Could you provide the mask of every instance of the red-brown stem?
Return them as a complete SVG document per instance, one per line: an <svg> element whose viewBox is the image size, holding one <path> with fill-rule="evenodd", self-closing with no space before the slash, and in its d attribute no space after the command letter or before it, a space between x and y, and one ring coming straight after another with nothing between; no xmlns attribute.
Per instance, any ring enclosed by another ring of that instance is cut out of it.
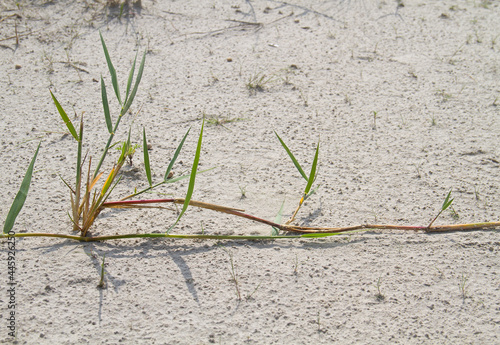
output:
<svg viewBox="0 0 500 345"><path fill-rule="evenodd" d="M348 227L306 227L290 225L283 225L270 221L245 213L241 210L193 200L191 200L189 204L196 207L204 208L241 217L272 226L284 231L288 231L306 233L317 233L346 232L355 230L372 229L414 231L437 232L468 230L490 229L500 227L500 222L494 222L450 225L434 226L415 226L393 225L369 224L359 225ZM171 203L184 204L184 198L171 198L169 199L137 200L128 200L112 202L107 202L102 205L103 208L126 207L140 207L140 205L159 203Z"/></svg>

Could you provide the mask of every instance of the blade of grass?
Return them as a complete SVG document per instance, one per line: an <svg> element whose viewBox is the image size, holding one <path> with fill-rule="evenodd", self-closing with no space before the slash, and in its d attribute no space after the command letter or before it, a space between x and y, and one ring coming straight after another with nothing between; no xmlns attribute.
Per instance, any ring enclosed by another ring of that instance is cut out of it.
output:
<svg viewBox="0 0 500 345"><path fill-rule="evenodd" d="M166 234L168 234L175 226L179 221L187 209L194 190L196 174L197 174L197 169L201 152L202 139L203 135L204 123L204 119L203 119L199 137L196 151L193 163L188 189L185 199L183 208L176 221L167 231Z"/></svg>
<svg viewBox="0 0 500 345"><path fill-rule="evenodd" d="M279 140L282 145L292 160L295 166L306 181L308 181L309 180L302 168L296 159L293 154L286 145L277 133L275 130L275 133Z"/></svg>
<svg viewBox="0 0 500 345"><path fill-rule="evenodd" d="M314 159L312 164L310 173L307 186L306 187L304 194L307 196L307 195L309 192L316 177L315 174L316 174L317 164L319 153L319 140L317 146L317 147Z"/></svg>
<svg viewBox="0 0 500 345"><path fill-rule="evenodd" d="M171 161L170 162L168 167L164 176L164 181L166 181L167 180L170 173L177 158L181 151L183 145L189 133L191 128L189 128L187 132L183 138L181 142L177 148Z"/></svg>
<svg viewBox="0 0 500 345"><path fill-rule="evenodd" d="M446 197L442 206L442 208L436 216L430 223L427 227L428 228L430 228L435 221L441 214L444 211L451 205L454 199L454 198L450 200L451 193L451 189L450 191Z"/></svg>
<svg viewBox="0 0 500 345"><path fill-rule="evenodd" d="M147 141L146 135L145 128L143 128L143 144L144 162L146 174L149 184L150 188L152 185L152 179L150 165L149 154L148 150Z"/></svg>
<svg viewBox="0 0 500 345"><path fill-rule="evenodd" d="M121 112L121 114L125 114L128 110L130 107L137 92L142 76L144 68L145 61L146 55L146 50L143 55L139 69L134 86L134 87Z"/></svg>
<svg viewBox="0 0 500 345"><path fill-rule="evenodd" d="M24 178L21 184L20 189L15 198L10 209L4 224L3 233L8 234L12 229L14 225L16 219L21 210L24 205L29 189L30 185L35 162L38 154L41 143L40 142L35 153L28 168Z"/></svg>
<svg viewBox="0 0 500 345"><path fill-rule="evenodd" d="M66 113L51 91L49 90L50 93L58 111L61 117L65 123L68 129L72 135L75 139L75 140L79 141L78 135L71 121Z"/></svg>
<svg viewBox="0 0 500 345"><path fill-rule="evenodd" d="M117 98L121 106L122 102L120 96L119 88L118 83L116 71L111 61L105 42L101 33L102 32L99 32L105 56L110 74L111 75L113 88L115 92Z"/></svg>
<svg viewBox="0 0 500 345"><path fill-rule="evenodd" d="M285 202L284 200L277 215L275 218L274 222L278 224L280 224L282 219L282 215L284 207ZM272 236L278 236L279 234L279 229L273 226L272 228L271 235Z"/></svg>
<svg viewBox="0 0 500 345"><path fill-rule="evenodd" d="M101 75L101 90L102 100L105 118L108 131L111 134L113 130L112 127L111 117L110 116L109 105L107 97L106 87L103 79Z"/></svg>
<svg viewBox="0 0 500 345"><path fill-rule="evenodd" d="M136 63L137 57L137 52L131 69L129 73L129 76L127 84L127 88L126 92L125 103L127 103L131 86L132 83L135 70Z"/></svg>

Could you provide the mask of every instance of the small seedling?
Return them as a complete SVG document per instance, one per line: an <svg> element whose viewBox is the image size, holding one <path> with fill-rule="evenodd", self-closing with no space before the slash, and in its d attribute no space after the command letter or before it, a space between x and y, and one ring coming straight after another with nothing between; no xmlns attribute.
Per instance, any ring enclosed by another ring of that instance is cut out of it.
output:
<svg viewBox="0 0 500 345"><path fill-rule="evenodd" d="M246 186L242 186L238 185L241 194L240 199L245 199L246 197Z"/></svg>
<svg viewBox="0 0 500 345"><path fill-rule="evenodd" d="M101 266L101 270L100 281L97 287L103 289L105 286L105 279L104 281L105 273L105 254L103 254L103 258Z"/></svg>
<svg viewBox="0 0 500 345"><path fill-rule="evenodd" d="M262 72L251 75L246 85L247 89L249 90L251 94L256 94L256 92L262 92L266 89L265 88L270 82L274 81L275 77L274 75L269 76Z"/></svg>
<svg viewBox="0 0 500 345"><path fill-rule="evenodd" d="M480 201L480 197L479 188L478 189L475 185L474 187L474 191L475 199L478 201Z"/></svg>
<svg viewBox="0 0 500 345"><path fill-rule="evenodd" d="M377 119L377 111L372 111L373 115L373 124L372 129L375 130L377 129L376 121Z"/></svg>
<svg viewBox="0 0 500 345"><path fill-rule="evenodd" d="M430 223L427 228L430 228L434 222L441 214L444 211L451 205L454 199L452 199L450 200L451 193L451 189L450 191L445 199L444 204L443 202L442 208L437 215Z"/></svg>
<svg viewBox="0 0 500 345"><path fill-rule="evenodd" d="M221 246L222 249L228 254L230 261L230 269L231 279L234 284L237 297L240 302L242 300L241 295L238 278L237 279L237 274L234 262L233 253L233 252Z"/></svg>
<svg viewBox="0 0 500 345"><path fill-rule="evenodd" d="M423 164L416 165L418 164L412 164L415 166L417 173L417 177L420 178L421 178L420 168L422 165Z"/></svg>
<svg viewBox="0 0 500 345"><path fill-rule="evenodd" d="M449 212L450 210L453 219L457 220L461 217L459 215L453 207L454 206L450 206Z"/></svg>
<svg viewBox="0 0 500 345"><path fill-rule="evenodd" d="M460 294L461 294L463 300L465 300L467 296L468 288L467 280L468 280L467 276L464 274L462 274L460 278L459 285Z"/></svg>
<svg viewBox="0 0 500 345"><path fill-rule="evenodd" d="M436 91L436 95L440 96L441 98L441 102L444 102L442 103L449 101L452 97L452 95L448 93L447 93L443 90L440 89Z"/></svg>
<svg viewBox="0 0 500 345"><path fill-rule="evenodd" d="M253 296L257 291L259 288L261 284L261 281L256 287L251 294L247 295L246 298L247 301L253 298Z"/></svg>
<svg viewBox="0 0 500 345"><path fill-rule="evenodd" d="M376 297L378 301L383 301L385 298L381 291L381 276L380 276L377 281L376 288L377 286L377 292Z"/></svg>

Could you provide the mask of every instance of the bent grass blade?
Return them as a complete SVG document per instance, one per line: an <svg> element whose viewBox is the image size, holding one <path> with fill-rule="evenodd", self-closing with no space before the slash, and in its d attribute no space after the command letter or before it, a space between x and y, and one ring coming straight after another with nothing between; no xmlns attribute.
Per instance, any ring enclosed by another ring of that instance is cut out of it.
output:
<svg viewBox="0 0 500 345"><path fill-rule="evenodd" d="M12 229L14 225L15 221L21 210L24 205L29 189L35 163L39 150L41 144L40 142L35 153L28 168L24 178L21 184L20 189L15 198L10 209L5 222L3 230L3 234L8 234Z"/></svg>

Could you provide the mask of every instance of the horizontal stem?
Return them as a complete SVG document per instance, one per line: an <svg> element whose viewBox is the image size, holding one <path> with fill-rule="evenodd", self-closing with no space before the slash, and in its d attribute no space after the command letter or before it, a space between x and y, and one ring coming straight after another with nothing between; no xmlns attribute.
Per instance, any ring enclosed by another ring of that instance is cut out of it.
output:
<svg viewBox="0 0 500 345"><path fill-rule="evenodd" d="M249 214L243 213L243 210L218 205L192 200L189 204L196 207L204 208L241 217L272 226L284 231L288 231L306 233L318 233L345 232L357 230L371 229L394 230L417 231L436 232L489 229L493 228L500 227L500 222L492 222L465 224L434 226L414 226L392 225L368 224L359 225L348 227L306 227L275 223ZM111 202L107 202L102 205L103 208L126 207L139 207L142 205L156 203L173 203L184 204L184 198L172 198L170 199L134 200L130 200Z"/></svg>

